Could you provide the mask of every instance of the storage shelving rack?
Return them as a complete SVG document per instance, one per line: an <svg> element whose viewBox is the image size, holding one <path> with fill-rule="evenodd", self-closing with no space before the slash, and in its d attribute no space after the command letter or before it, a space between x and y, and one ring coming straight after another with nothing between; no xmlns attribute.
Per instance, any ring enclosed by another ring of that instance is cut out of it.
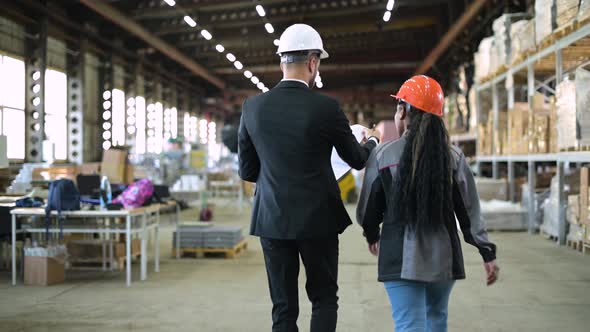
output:
<svg viewBox="0 0 590 332"><path fill-rule="evenodd" d="M506 92L508 111L514 108L515 96L515 77L521 78L526 75L527 94L530 112L532 109L535 92L540 89L551 90L547 84L555 80L555 85L563 81L565 72L576 68L590 60L590 22L580 26L569 34L559 38L555 38L553 43L529 56L521 62L510 67L485 82L476 84L476 106L478 123L481 118L482 106L482 93L491 90L493 122L494 132L499 131L500 93L499 89L504 88ZM478 149L476 160L478 170L482 163L491 163L493 178L499 178L499 163L506 163L508 172L509 196L511 201L515 199L515 163L527 163L528 169L529 202L528 211L528 229L531 234L535 232L535 196L536 165L541 162L548 163L554 163L557 167L557 173L559 186L558 237L558 244L566 245L567 225L565 216L566 200L564 193L564 169L573 163L590 163L590 152L563 152L544 154L506 155L499 155L483 156ZM492 152L496 152L495 140L492 140Z"/></svg>

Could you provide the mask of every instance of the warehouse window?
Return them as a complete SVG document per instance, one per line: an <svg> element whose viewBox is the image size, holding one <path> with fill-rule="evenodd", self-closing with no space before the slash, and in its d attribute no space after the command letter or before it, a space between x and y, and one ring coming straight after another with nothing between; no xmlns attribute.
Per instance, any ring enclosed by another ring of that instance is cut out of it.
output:
<svg viewBox="0 0 590 332"><path fill-rule="evenodd" d="M16 159L21 160L25 158L25 88L25 65L22 60L0 55L0 130L1 134L7 136L7 157L11 159Z"/></svg>
<svg viewBox="0 0 590 332"><path fill-rule="evenodd" d="M121 90L117 89L113 89L112 92L112 146L121 146L125 145L125 116L126 118L125 109L125 93Z"/></svg>
<svg viewBox="0 0 590 332"><path fill-rule="evenodd" d="M144 154L146 151L146 101L144 97L138 96L136 99L136 154Z"/></svg>
<svg viewBox="0 0 590 332"><path fill-rule="evenodd" d="M45 134L47 138L48 144L44 145L43 155L45 160L49 160L53 159L60 160L67 160L67 77L65 73L47 68L45 76Z"/></svg>

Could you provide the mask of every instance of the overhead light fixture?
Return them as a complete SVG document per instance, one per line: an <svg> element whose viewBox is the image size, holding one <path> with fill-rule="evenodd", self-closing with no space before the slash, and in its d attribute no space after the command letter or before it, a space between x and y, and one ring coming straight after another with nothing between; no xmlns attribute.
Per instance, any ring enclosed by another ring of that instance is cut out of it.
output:
<svg viewBox="0 0 590 332"><path fill-rule="evenodd" d="M251 72L248 70L247 69L244 73L244 76L249 79L253 76L252 72Z"/></svg>
<svg viewBox="0 0 590 332"><path fill-rule="evenodd" d="M240 70L243 69L243 65L240 61L236 61L235 60L234 65L236 68L236 69Z"/></svg>
<svg viewBox="0 0 590 332"><path fill-rule="evenodd" d="M175 6L176 2L173 0L164 0L164 2L168 4L170 6Z"/></svg>
<svg viewBox="0 0 590 332"><path fill-rule="evenodd" d="M261 5L257 5L256 8L256 10L259 15L259 16L264 17L266 14L264 9Z"/></svg>
<svg viewBox="0 0 590 332"><path fill-rule="evenodd" d="M392 11L395 3L395 0L389 0L387 3L386 7L387 11Z"/></svg>
<svg viewBox="0 0 590 332"><path fill-rule="evenodd" d="M189 16L184 16L184 20L188 25L192 27L196 27L197 23Z"/></svg>
<svg viewBox="0 0 590 332"><path fill-rule="evenodd" d="M253 84L257 84L259 83L259 79L255 76L254 75L251 79L251 81Z"/></svg>
<svg viewBox="0 0 590 332"><path fill-rule="evenodd" d="M318 82L316 82L316 86L321 89L323 87L323 83L320 81Z"/></svg>
<svg viewBox="0 0 590 332"><path fill-rule="evenodd" d="M201 35L207 40L211 40L212 38L212 34L205 29L201 30Z"/></svg>
<svg viewBox="0 0 590 332"><path fill-rule="evenodd" d="M262 90L262 89L266 88L265 87L264 83L260 82L258 84L257 82L257 87Z"/></svg>
<svg viewBox="0 0 590 332"><path fill-rule="evenodd" d="M390 11L386 11L384 14L383 19L385 22L389 22L389 21L391 17L391 13Z"/></svg>
<svg viewBox="0 0 590 332"><path fill-rule="evenodd" d="M262 92L265 93L269 91L270 90L266 87L262 89Z"/></svg>
<svg viewBox="0 0 590 332"><path fill-rule="evenodd" d="M279 39L276 39L273 41L274 45L278 47L280 42Z"/></svg>
<svg viewBox="0 0 590 332"><path fill-rule="evenodd" d="M265 28L267 32L272 34L273 32L274 34L274 28L271 23L266 23L265 26Z"/></svg>
<svg viewBox="0 0 590 332"><path fill-rule="evenodd" d="M223 53L225 49L223 45L219 44L216 45L216 49L219 53Z"/></svg>
<svg viewBox="0 0 590 332"><path fill-rule="evenodd" d="M232 53L228 53L226 56L229 61L232 62L236 61L236 58Z"/></svg>

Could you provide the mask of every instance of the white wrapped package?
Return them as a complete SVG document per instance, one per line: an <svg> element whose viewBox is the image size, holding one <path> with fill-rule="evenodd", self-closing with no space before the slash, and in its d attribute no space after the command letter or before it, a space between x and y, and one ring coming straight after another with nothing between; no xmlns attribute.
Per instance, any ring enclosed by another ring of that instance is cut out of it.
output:
<svg viewBox="0 0 590 332"><path fill-rule="evenodd" d="M558 223L558 205L559 191L558 178L553 176L551 183L551 192L549 198L545 201L544 208L543 223L541 227L542 232L549 235L557 237L559 232Z"/></svg>
<svg viewBox="0 0 590 332"><path fill-rule="evenodd" d="M558 130L557 142L559 150L577 146L576 112L576 90L575 83L566 78L564 81L557 85L556 90L557 123L557 132Z"/></svg>
<svg viewBox="0 0 590 332"><path fill-rule="evenodd" d="M556 22L558 27L566 25L570 23L577 17L578 13L579 4L579 0L556 0L555 5L556 3Z"/></svg>
<svg viewBox="0 0 590 332"><path fill-rule="evenodd" d="M539 45L546 37L550 36L553 30L553 13L552 8L555 0L535 0L535 28L536 44Z"/></svg>
<svg viewBox="0 0 590 332"><path fill-rule="evenodd" d="M567 235L567 240L569 241L578 242L583 240L584 238L584 233L585 231L583 226L573 224L569 224L569 231Z"/></svg>
<svg viewBox="0 0 590 332"><path fill-rule="evenodd" d="M522 20L512 24L510 33L511 37L511 56L510 63L513 64L520 58L522 54L528 51L534 50L536 46L535 42L534 29L534 20Z"/></svg>
<svg viewBox="0 0 590 332"><path fill-rule="evenodd" d="M489 37L483 39L480 43L478 50L475 57L475 67L476 79L479 81L485 78L490 75L490 62L491 50L494 38L495 37Z"/></svg>
<svg viewBox="0 0 590 332"><path fill-rule="evenodd" d="M580 3L578 15L578 21L582 21L587 19L590 18L590 0L581 0Z"/></svg>
<svg viewBox="0 0 590 332"><path fill-rule="evenodd" d="M506 14L501 16L493 22L493 28L495 41L494 42L495 47L497 52L498 62L497 66L508 65L508 54L509 32L507 29L507 23L508 17Z"/></svg>
<svg viewBox="0 0 590 332"><path fill-rule="evenodd" d="M590 145L590 65L585 67L580 67L576 70L575 77L576 109L577 127L579 130L579 140L581 145Z"/></svg>

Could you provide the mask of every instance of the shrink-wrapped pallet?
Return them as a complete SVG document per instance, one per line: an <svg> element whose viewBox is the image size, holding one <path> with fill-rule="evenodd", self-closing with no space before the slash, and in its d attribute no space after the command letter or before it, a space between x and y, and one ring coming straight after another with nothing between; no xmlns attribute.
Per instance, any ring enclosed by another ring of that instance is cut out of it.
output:
<svg viewBox="0 0 590 332"><path fill-rule="evenodd" d="M497 55L497 66L498 68L503 65L508 65L510 45L510 31L509 26L508 17L506 14L501 16L493 22L494 39L494 45L496 49Z"/></svg>
<svg viewBox="0 0 590 332"><path fill-rule="evenodd" d="M590 18L590 0L581 0L578 14L578 21L584 21Z"/></svg>
<svg viewBox="0 0 590 332"><path fill-rule="evenodd" d="M553 10L554 0L535 0L535 36L536 44L539 45L546 38L552 34L553 28L553 20L554 22Z"/></svg>
<svg viewBox="0 0 590 332"><path fill-rule="evenodd" d="M480 43L478 51L475 55L475 64L476 80L480 81L490 75L490 64L491 58L490 60L492 45L493 45L494 37L489 37L483 39Z"/></svg>
<svg viewBox="0 0 590 332"><path fill-rule="evenodd" d="M565 149L577 146L576 127L576 100L575 83L567 79L556 86L557 125L558 132L557 143L559 149Z"/></svg>
<svg viewBox="0 0 590 332"><path fill-rule="evenodd" d="M510 63L514 64L517 60L522 59L522 55L527 52L535 49L536 47L534 29L534 19L532 20L523 20L516 22L512 24L510 29L511 39L511 56Z"/></svg>
<svg viewBox="0 0 590 332"><path fill-rule="evenodd" d="M578 14L579 4L579 0L556 0L555 4L556 6L556 23L558 28L562 26L566 25L572 22L576 18Z"/></svg>
<svg viewBox="0 0 590 332"><path fill-rule="evenodd" d="M581 67L576 70L575 78L576 110L576 114L579 131L580 144L585 145L590 145L590 65L585 67Z"/></svg>
<svg viewBox="0 0 590 332"><path fill-rule="evenodd" d="M551 182L551 191L549 196L544 203L543 223L541 227L542 232L549 235L557 237L559 232L558 220L559 192L558 178L554 177Z"/></svg>

